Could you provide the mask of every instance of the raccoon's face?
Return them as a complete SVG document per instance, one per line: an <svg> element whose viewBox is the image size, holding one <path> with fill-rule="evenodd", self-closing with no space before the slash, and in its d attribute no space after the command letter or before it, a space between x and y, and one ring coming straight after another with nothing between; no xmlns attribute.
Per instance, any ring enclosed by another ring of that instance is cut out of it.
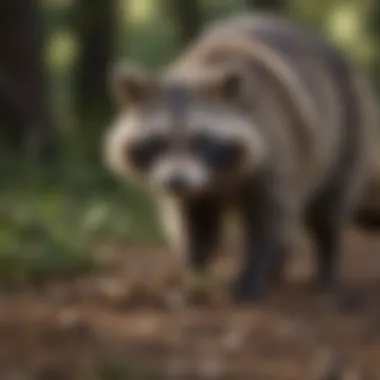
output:
<svg viewBox="0 0 380 380"><path fill-rule="evenodd" d="M117 81L118 99L121 106L119 117L114 127L109 132L107 142L107 158L111 168L125 175L133 174L153 186L179 196L190 196L209 191L221 190L234 183L251 170L253 165L262 154L262 146L260 138L253 127L251 117L234 103L239 84L236 77L215 76L196 80L157 80L153 82L124 73Z"/></svg>

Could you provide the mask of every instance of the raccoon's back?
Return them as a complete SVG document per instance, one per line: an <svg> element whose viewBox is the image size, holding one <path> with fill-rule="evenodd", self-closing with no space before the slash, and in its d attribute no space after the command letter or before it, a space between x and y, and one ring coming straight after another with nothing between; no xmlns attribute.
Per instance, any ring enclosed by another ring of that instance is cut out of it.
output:
<svg viewBox="0 0 380 380"><path fill-rule="evenodd" d="M268 95L261 103L262 129L273 128L271 138L277 146L274 150L281 153L284 163L288 162L297 177L302 179L308 189L314 188L339 178L339 172L346 165L361 165L364 173L374 127L377 118L373 94L368 83L351 63L331 44L318 34L283 17L258 13L234 17L213 24L195 41L171 68L178 72L187 72L200 70L224 60L237 60L242 59L252 63L258 62L269 73L264 80L253 63L252 76L256 88L252 89L252 98Z"/></svg>
<svg viewBox="0 0 380 380"><path fill-rule="evenodd" d="M177 71L188 72L216 65L224 60L244 61L252 67L250 78L251 98L259 98L260 105L251 103L256 117L261 118L259 125L266 132L273 127L270 139L277 140L276 152L284 148L284 156L293 156L293 162L309 163L304 168L305 172L312 173L326 171L331 164L331 156L335 154L342 134L341 128L344 115L340 102L345 103L340 97L347 90L345 80L349 75L346 63L337 52L315 34L304 30L296 24L278 16L259 14L253 14L246 16L236 16L213 25L191 46L174 66Z"/></svg>
<svg viewBox="0 0 380 380"><path fill-rule="evenodd" d="M177 69L182 66L184 70L191 70L198 66L203 66L211 62L215 62L223 56L223 44L226 52L229 44L233 45L233 41L240 42L230 53L238 58L239 51L248 57L256 50L256 58L269 62L274 67L279 68L286 66L287 73L293 73L297 78L298 84L302 90L310 94L315 105L320 113L326 115L331 114L334 107L331 103L331 97L326 96L326 92L331 91L331 85L338 87L342 85L339 80L342 76L342 71L350 70L348 63L344 57L328 42L317 34L281 16L257 13L241 16L234 16L226 20L217 22L209 27L184 54L175 65ZM263 46L268 47L266 51L258 52ZM285 70L276 73L279 77L284 74Z"/></svg>

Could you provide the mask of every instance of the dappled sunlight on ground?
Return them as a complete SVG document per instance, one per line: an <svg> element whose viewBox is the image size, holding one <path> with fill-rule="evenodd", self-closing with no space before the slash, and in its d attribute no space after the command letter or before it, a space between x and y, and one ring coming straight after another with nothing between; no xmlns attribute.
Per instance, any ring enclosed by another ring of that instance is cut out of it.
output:
<svg viewBox="0 0 380 380"><path fill-rule="evenodd" d="M185 300L183 292L174 297L174 293L169 296L167 279L174 273L165 250L110 248L110 259L117 264L112 273L78 278L65 283L55 282L0 295L0 378L6 380L18 375L23 379L142 379L163 378L238 379L342 379L347 377L329 377L335 369L348 376L367 373L375 380L380 374L380 304L378 296L380 289L380 238L352 233L347 239L347 247L342 266L342 285L334 295L324 296L315 292L306 282L312 263L311 256L303 246L296 253L289 267L287 281L277 289L259 307L248 309L237 309L230 304L227 297L215 297L217 287L200 303L195 299ZM234 259L233 255L224 255L215 266L215 272L222 281L230 274ZM176 282L171 282L172 291Z"/></svg>

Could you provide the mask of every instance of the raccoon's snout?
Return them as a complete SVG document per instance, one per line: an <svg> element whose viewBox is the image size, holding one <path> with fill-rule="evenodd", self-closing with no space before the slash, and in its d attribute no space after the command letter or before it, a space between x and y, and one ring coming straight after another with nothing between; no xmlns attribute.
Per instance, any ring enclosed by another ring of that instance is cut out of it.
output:
<svg viewBox="0 0 380 380"><path fill-rule="evenodd" d="M210 183L210 176L205 167L196 161L189 158L179 158L170 156L157 162L156 162L149 174L149 176L151 183L173 194L178 195L186 196L196 192L202 191L202 189Z"/></svg>
<svg viewBox="0 0 380 380"><path fill-rule="evenodd" d="M189 191L191 187L189 182L188 182L184 176L180 175L175 175L167 179L165 185L166 189L171 193L175 194L176 195L181 195L185 194Z"/></svg>

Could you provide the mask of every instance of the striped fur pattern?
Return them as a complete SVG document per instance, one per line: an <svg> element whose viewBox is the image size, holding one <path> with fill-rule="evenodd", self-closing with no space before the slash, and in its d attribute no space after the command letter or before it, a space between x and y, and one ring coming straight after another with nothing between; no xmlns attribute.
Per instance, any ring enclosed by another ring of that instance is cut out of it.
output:
<svg viewBox="0 0 380 380"><path fill-rule="evenodd" d="M334 284L343 229L354 213L368 177L377 120L377 112L374 96L367 80L345 57L321 37L279 16L253 14L233 17L210 26L181 57L156 77L136 80L133 75L120 76L116 83L122 84L127 98L127 111L121 107L119 120L109 131L106 156L111 167L122 174L133 175L156 187L164 224L174 248L193 269L203 270L218 241L221 221L225 211L231 207L240 215L245 243L241 272L232 289L237 300L255 300L264 294L270 282L278 276L298 223L306 222L315 240L318 257L317 283L325 288ZM136 168L128 152L137 140L153 136L165 136L166 149L154 156L144 169ZM207 154L213 151L214 167L200 151L190 149L192 139L200 133L207 133L210 145L204 144ZM175 187L187 191L169 192L168 182Z"/></svg>

